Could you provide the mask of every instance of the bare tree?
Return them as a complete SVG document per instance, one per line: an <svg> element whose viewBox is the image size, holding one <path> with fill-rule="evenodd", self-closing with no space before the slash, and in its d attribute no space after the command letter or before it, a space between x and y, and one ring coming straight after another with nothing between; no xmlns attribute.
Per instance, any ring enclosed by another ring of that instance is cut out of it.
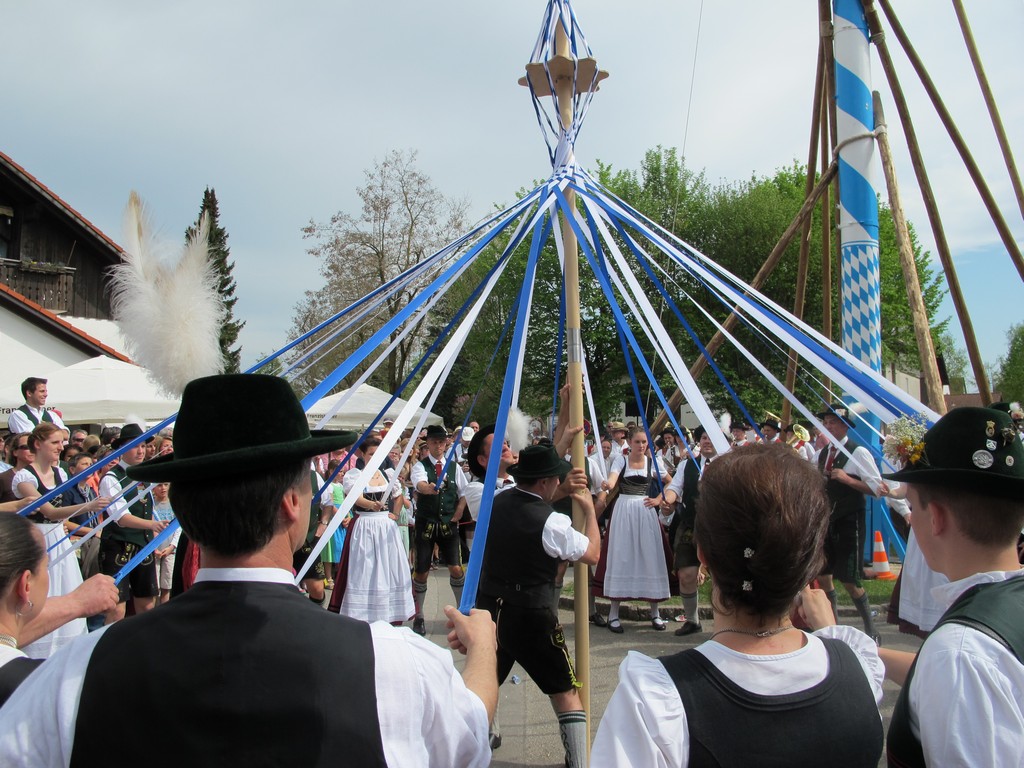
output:
<svg viewBox="0 0 1024 768"><path fill-rule="evenodd" d="M307 332L328 317L386 283L453 240L465 229L466 201L446 198L416 166L416 151L393 151L365 171L365 183L356 190L363 203L358 217L340 210L325 223L310 222L303 230L304 237L315 242L308 252L320 258L324 287L318 291L307 291L294 310L292 330L293 337ZM304 364L299 380L310 389L393 316L402 310L439 272L435 269L419 280L390 295L378 311L345 336L327 344ZM370 381L393 393L425 348L425 340L433 325L423 318L390 354L387 362ZM400 334L397 328L390 337L392 341ZM305 351L318 341L314 338L305 347ZM365 370L363 365L351 378Z"/></svg>

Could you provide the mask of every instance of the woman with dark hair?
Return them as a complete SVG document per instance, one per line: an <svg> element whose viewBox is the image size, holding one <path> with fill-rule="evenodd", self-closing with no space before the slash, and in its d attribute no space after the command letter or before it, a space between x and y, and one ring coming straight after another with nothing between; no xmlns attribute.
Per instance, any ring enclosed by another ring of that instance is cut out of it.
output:
<svg viewBox="0 0 1024 768"><path fill-rule="evenodd" d="M28 659L18 646L22 628L40 613L46 600L49 583L45 546L42 534L26 518L10 514L0 514L0 706L21 681L41 662Z"/></svg>
<svg viewBox="0 0 1024 768"><path fill-rule="evenodd" d="M662 474L663 469L658 461L649 454L647 433L641 428L634 427L629 431L629 453L613 460L606 488L598 494L599 509L606 505L609 489L618 493L608 530L607 545L594 576L595 591L611 600L607 626L612 633L624 632L619 617L619 607L622 600L646 600L649 604L649 614L652 628L662 632L668 626L659 614L659 602L668 599L671 593L667 552L667 538L658 513L663 500L654 476Z"/></svg>
<svg viewBox="0 0 1024 768"><path fill-rule="evenodd" d="M16 473L13 480L15 493L19 498L34 500L48 493L68 479L66 474L57 464L63 447L64 430L45 421L34 429L28 438L34 454L31 463ZM64 505L63 495L59 495L38 508L28 516L29 521L38 524L54 559L69 550L70 544L66 538L63 520L76 514L93 512L104 509L111 500L106 497L97 497L80 504ZM26 654L34 658L45 658L75 637L86 632L85 619L75 619L26 647ZM50 569L50 596L66 595L83 583L82 574L76 557L67 556Z"/></svg>
<svg viewBox="0 0 1024 768"><path fill-rule="evenodd" d="M631 651L620 667L619 684L603 716L592 754L592 766L802 765L828 754L830 765L876 766L882 750L882 725L877 706L881 700L884 669L871 638L851 626L834 626L808 635L792 626L789 615L794 602L828 600L806 586L821 568L829 507L816 469L785 445L756 445L726 454L710 465L702 476L695 531L699 558L711 574L714 632L705 644L656 660Z"/></svg>

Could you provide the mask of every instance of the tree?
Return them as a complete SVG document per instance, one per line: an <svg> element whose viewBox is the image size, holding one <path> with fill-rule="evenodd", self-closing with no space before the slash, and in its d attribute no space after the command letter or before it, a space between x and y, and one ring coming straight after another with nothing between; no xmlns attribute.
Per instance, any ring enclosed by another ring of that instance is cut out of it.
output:
<svg viewBox="0 0 1024 768"><path fill-rule="evenodd" d="M1018 402L1024 401L1024 322L1012 325L1007 333L1008 347L1006 355L1000 358L997 363L995 376L993 377L994 387L999 392L1004 400Z"/></svg>
<svg viewBox="0 0 1024 768"><path fill-rule="evenodd" d="M233 310L237 300L235 296L236 285L233 275L233 267L227 242L228 234L219 222L219 208L214 188L207 187L204 192L200 211L196 223L186 230L186 240L194 235L204 214L209 217L209 233L208 246L210 259L216 272L219 292L224 308L224 318L221 326L219 342L223 361L222 373L236 373L240 371L241 346L233 347L238 339L239 333L246 323L236 321Z"/></svg>
<svg viewBox="0 0 1024 768"><path fill-rule="evenodd" d="M303 230L304 237L315 242L307 251L320 259L324 288L308 292L296 306L291 334L299 336L432 254L463 232L467 203L445 197L417 167L415 151L394 151L365 171L365 183L357 189L363 208L357 216L340 210L324 223L310 222ZM378 312L345 337L329 344L303 367L298 379L310 389L385 323L401 311L441 270L440 266L421 279L388 296ZM432 323L421 318L389 355L386 363L369 380L389 392L395 392L425 349ZM370 365L365 362L345 383L350 383ZM310 351L316 339L306 343L300 351ZM401 328L390 334L393 342L400 334Z"/></svg>
<svg viewBox="0 0 1024 768"><path fill-rule="evenodd" d="M947 330L944 330L934 337L937 356L941 358L946 371L947 379L951 394L963 394L967 391L967 387L974 384L967 354L963 347L956 343L951 333Z"/></svg>

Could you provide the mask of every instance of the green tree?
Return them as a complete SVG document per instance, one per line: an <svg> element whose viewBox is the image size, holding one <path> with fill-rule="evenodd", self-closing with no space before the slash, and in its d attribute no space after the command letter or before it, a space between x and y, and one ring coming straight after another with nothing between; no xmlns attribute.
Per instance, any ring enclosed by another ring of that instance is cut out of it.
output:
<svg viewBox="0 0 1024 768"><path fill-rule="evenodd" d="M1024 321L1011 326L1007 333L1008 347L1006 355L1001 357L997 363L994 378L994 388L999 392L1004 400L1019 402L1024 401Z"/></svg>
<svg viewBox="0 0 1024 768"><path fill-rule="evenodd" d="M946 329L940 332L935 338L936 353L941 359L946 371L947 379L951 394L962 394L966 392L968 387L974 384L967 354L963 347L956 342L950 332Z"/></svg>
<svg viewBox="0 0 1024 768"><path fill-rule="evenodd" d="M304 237L314 242L308 252L319 258L324 287L318 291L308 291L296 306L291 333L296 338L434 253L463 232L466 202L445 197L416 165L416 152L395 150L365 171L365 183L356 190L362 202L362 211L355 215L340 211L321 224L311 220L303 230ZM355 327L343 338L334 340L311 357L297 378L309 390L410 302L443 268L438 266L427 275L388 296L376 314ZM434 324L430 318L415 320L413 329L390 353L385 364L372 376L369 382L394 393L425 349ZM370 366L368 361L355 370L345 383L349 384ZM309 352L322 340L319 336L306 343L299 352ZM402 329L394 330L389 341L396 341Z"/></svg>
<svg viewBox="0 0 1024 768"><path fill-rule="evenodd" d="M236 285L233 275L233 263L230 258L227 231L220 225L218 203L214 189L207 186L204 192L199 214L195 223L186 230L186 240L194 235L204 214L209 217L209 234L208 245L210 260L216 272L218 284L218 291L224 307L224 316L220 331L219 342L223 361L222 373L236 373L240 371L241 346L235 346L240 332L246 323L237 321L234 316L234 307L237 301L235 295Z"/></svg>

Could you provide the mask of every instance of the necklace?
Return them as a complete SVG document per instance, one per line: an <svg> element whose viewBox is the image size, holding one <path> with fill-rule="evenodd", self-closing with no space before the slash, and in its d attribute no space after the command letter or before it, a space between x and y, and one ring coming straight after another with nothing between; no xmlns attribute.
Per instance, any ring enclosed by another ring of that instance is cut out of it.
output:
<svg viewBox="0 0 1024 768"><path fill-rule="evenodd" d="M771 629L761 630L748 630L729 628L723 629L715 632L709 637L709 641L713 639L720 634L727 633L736 633L760 638L764 638L776 635L780 633L795 628L791 625L787 625Z"/></svg>
<svg viewBox="0 0 1024 768"><path fill-rule="evenodd" d="M0 644L8 646L17 650L18 646L16 638L10 635L0 633Z"/></svg>

